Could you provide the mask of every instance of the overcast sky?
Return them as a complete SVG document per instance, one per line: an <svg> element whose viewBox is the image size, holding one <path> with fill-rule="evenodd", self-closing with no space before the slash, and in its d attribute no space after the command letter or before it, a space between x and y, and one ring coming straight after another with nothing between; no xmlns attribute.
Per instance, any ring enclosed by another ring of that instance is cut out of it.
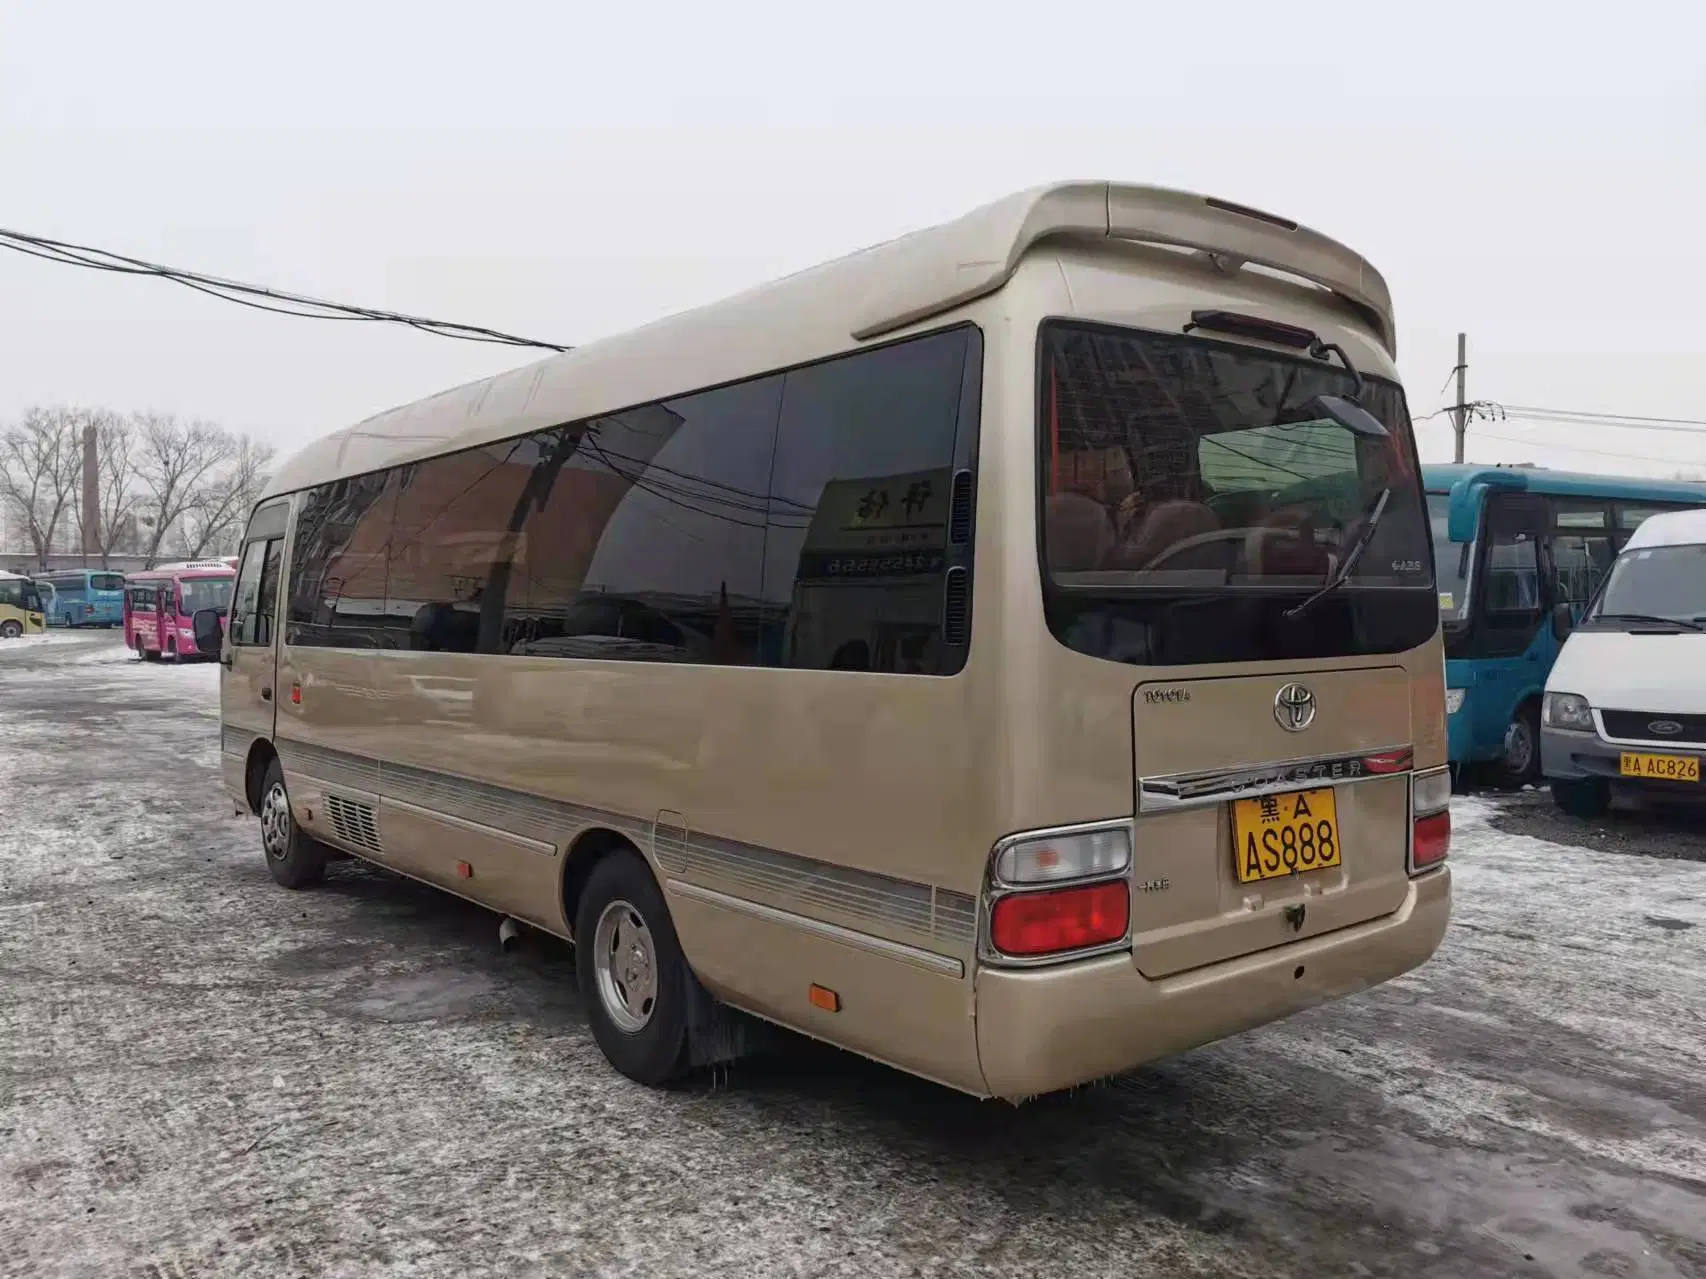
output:
<svg viewBox="0 0 1706 1279"><path fill-rule="evenodd" d="M1093 177L1180 186L1271 209L1343 240L1376 262L1396 295L1402 368L1417 417L1445 404L1457 330L1470 333L1470 396L1517 404L1706 420L1706 6L1689 3L1237 3L954 3L582 5L305 0L277 9L175 0L12 0L0 6L0 225L301 292L573 343L623 329L1055 178ZM527 354L372 326L269 317L156 281L95 274L0 252L0 421L33 403L71 402L208 417L290 448L367 414L527 360ZM1566 426L1512 419L1473 427L1470 457L1655 474L1706 466L1706 435ZM1450 459L1450 430L1442 415L1421 428L1424 459Z"/></svg>

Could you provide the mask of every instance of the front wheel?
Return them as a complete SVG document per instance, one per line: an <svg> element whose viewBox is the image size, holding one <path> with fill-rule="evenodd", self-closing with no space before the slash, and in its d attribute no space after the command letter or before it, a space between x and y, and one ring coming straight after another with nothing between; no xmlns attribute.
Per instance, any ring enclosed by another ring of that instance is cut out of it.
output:
<svg viewBox="0 0 1706 1279"><path fill-rule="evenodd" d="M663 896L647 864L635 853L623 851L605 857L592 870L580 900L575 923L576 980L596 1042L611 1064L624 1075L647 1086L658 1086L684 1073L689 1063L688 999L693 978L682 953Z"/></svg>
<svg viewBox="0 0 1706 1279"><path fill-rule="evenodd" d="M276 883L291 890L309 887L323 880L330 851L300 829L295 820L280 763L275 759L269 763L263 783L260 815L264 852L269 872Z"/></svg>
<svg viewBox="0 0 1706 1279"><path fill-rule="evenodd" d="M1566 815L1577 819L1590 820L1604 816L1610 809L1610 787L1603 779L1587 778L1576 780L1554 780L1549 784L1555 806Z"/></svg>
<svg viewBox="0 0 1706 1279"><path fill-rule="evenodd" d="M1531 702L1520 706L1507 727L1500 764L1501 781L1506 785L1517 789L1538 782L1541 772L1540 729L1538 704Z"/></svg>
<svg viewBox="0 0 1706 1279"><path fill-rule="evenodd" d="M13 639L20 638L23 633L23 625L13 618L0 623L0 638Z"/></svg>

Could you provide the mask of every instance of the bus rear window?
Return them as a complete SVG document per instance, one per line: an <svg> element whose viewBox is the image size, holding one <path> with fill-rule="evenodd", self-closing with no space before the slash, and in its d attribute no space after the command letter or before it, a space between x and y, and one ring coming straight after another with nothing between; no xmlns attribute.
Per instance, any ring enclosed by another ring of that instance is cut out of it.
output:
<svg viewBox="0 0 1706 1279"><path fill-rule="evenodd" d="M1042 329L1039 397L1042 544L1052 629L1074 647L1124 646L1124 660L1148 662L1239 660L1400 650L1423 642L1438 624L1429 536L1407 410L1397 385L1367 378L1360 402L1388 431L1386 438L1357 435L1308 407L1315 396L1350 394L1353 378L1342 366L1196 337L1052 321ZM1328 615L1297 627L1283 612L1323 584L1349 556L1385 493L1382 515ZM1190 633L1234 626L1245 639L1223 638L1192 659L1178 615L1186 604L1195 612ZM1382 615L1362 598L1370 590L1402 598ZM1268 600L1229 608L1212 601Z"/></svg>
<svg viewBox="0 0 1706 1279"><path fill-rule="evenodd" d="M98 591L119 591L123 589L124 581L122 574L112 573L96 573L91 575L89 581L91 589Z"/></svg>

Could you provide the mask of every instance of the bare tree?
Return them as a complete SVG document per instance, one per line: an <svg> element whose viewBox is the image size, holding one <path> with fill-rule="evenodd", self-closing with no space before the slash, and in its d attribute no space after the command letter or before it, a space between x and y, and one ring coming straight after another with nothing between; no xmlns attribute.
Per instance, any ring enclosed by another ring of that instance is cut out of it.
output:
<svg viewBox="0 0 1706 1279"><path fill-rule="evenodd" d="M201 421L183 422L172 416L149 413L134 416L135 463L144 505L153 523L144 541L143 555L148 566L158 563L163 545L175 530L180 534L185 514L204 502L208 486L232 461L238 449L238 439L215 424Z"/></svg>
<svg viewBox="0 0 1706 1279"><path fill-rule="evenodd" d="M260 495L274 454L273 448L245 436L234 436L230 460L198 488L185 508L180 533L187 558L196 559L234 549L244 520Z"/></svg>
<svg viewBox="0 0 1706 1279"><path fill-rule="evenodd" d="M82 461L82 432L91 415L75 408L28 408L21 421L0 431L0 503L11 510L27 530L37 562L45 568L61 524L73 520Z"/></svg>

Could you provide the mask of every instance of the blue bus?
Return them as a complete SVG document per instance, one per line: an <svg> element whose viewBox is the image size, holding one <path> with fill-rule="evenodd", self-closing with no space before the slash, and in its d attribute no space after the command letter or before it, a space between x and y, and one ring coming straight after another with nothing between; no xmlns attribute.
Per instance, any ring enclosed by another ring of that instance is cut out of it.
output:
<svg viewBox="0 0 1706 1279"><path fill-rule="evenodd" d="M97 569L56 570L37 575L37 580L53 587L52 605L48 615L49 626L82 627L117 627L123 624L124 577L122 573Z"/></svg>
<svg viewBox="0 0 1706 1279"><path fill-rule="evenodd" d="M1545 682L1561 643L1550 621L1554 605L1567 602L1578 617L1629 536L1647 517L1665 511L1706 506L1706 484L1574 473L1529 466L1479 466L1458 464L1422 467L1432 530L1446 661L1449 758L1456 772L1469 765L1489 765L1507 786L1536 782L1540 776L1539 709Z"/></svg>

